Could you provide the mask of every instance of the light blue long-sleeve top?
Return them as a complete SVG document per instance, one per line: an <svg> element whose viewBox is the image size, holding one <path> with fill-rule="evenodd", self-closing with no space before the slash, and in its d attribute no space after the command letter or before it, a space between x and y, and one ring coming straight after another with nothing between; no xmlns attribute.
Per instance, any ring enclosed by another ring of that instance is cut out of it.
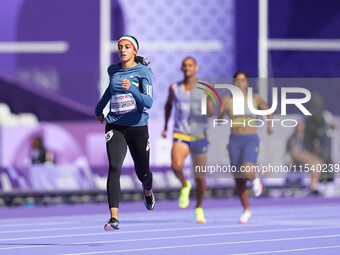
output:
<svg viewBox="0 0 340 255"><path fill-rule="evenodd" d="M146 111L151 108L153 101L153 90L152 85L151 72L149 68L139 63L135 66L127 69L121 67L120 64L110 65L108 71L110 82L108 87L95 108L95 115L100 117L106 105L110 100L110 111L106 118L106 122L109 123L124 126L143 126L148 124L149 115ZM133 96L136 105L136 109L122 113L124 109L126 110L123 105L129 105L133 104L131 95ZM122 89L122 81L127 78L131 84L129 90ZM129 102L114 101L129 95L131 97ZM115 108L119 106L119 110Z"/></svg>

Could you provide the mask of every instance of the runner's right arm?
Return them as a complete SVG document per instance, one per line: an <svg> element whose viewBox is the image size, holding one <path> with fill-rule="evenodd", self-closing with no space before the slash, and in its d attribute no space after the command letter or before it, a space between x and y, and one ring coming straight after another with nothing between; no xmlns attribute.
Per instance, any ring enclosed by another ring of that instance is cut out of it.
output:
<svg viewBox="0 0 340 255"><path fill-rule="evenodd" d="M162 137L165 138L166 138L166 134L167 130L168 121L170 117L172 109L173 95L173 89L175 84L171 84L170 89L169 87L169 92L166 104L165 105L165 124L164 129L162 133Z"/></svg>
<svg viewBox="0 0 340 255"><path fill-rule="evenodd" d="M105 119L105 116L103 114L103 110L109 101L111 97L110 87L108 85L108 87L98 103L95 109L95 111L96 119L102 123Z"/></svg>

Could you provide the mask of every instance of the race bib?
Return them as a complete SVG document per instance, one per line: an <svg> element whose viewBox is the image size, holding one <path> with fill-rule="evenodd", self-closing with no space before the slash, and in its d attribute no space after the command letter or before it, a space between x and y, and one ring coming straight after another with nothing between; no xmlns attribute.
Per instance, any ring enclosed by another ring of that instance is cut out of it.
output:
<svg viewBox="0 0 340 255"><path fill-rule="evenodd" d="M116 114L124 114L130 112L136 111L137 109L136 102L134 98L131 93L127 93L129 94L125 94L113 95L111 99L111 112L115 113Z"/></svg>

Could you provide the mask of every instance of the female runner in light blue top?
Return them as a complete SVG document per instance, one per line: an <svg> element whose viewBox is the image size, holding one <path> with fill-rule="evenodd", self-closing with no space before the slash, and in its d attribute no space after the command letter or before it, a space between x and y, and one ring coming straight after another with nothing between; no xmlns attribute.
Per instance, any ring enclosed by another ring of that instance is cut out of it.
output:
<svg viewBox="0 0 340 255"><path fill-rule="evenodd" d="M152 88L151 71L147 66L149 63L145 62L144 58L136 55L139 49L138 41L133 36L122 36L118 42L118 53L122 63L109 66L108 71L110 82L108 87L96 107L95 112L98 121L102 123L106 120L105 134L107 151L109 162L109 172L107 182L107 191L111 218L104 227L107 232L119 228L118 214L120 190L120 177L122 169L122 165L127 151L128 146L135 165L135 170L138 178L141 182L144 190L144 204L148 210L152 210L155 204L155 200L152 191L152 174L149 170L150 144L147 124L149 116L146 110L151 108L153 100ZM104 116L102 112L106 105L110 100L110 111L106 118Z"/></svg>

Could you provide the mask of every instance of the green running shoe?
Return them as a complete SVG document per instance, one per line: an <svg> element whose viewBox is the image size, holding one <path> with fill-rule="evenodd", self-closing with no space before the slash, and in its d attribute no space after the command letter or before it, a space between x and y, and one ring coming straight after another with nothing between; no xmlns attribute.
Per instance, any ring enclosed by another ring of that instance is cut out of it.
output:
<svg viewBox="0 0 340 255"><path fill-rule="evenodd" d="M203 209L202 207L199 207L195 209L196 217L196 221L199 223L206 223L207 220L206 220Z"/></svg>
<svg viewBox="0 0 340 255"><path fill-rule="evenodd" d="M187 186L182 188L180 192L179 201L179 207L182 208L187 208L189 204L190 200L189 199L191 187L192 186L190 181L188 179L187 182Z"/></svg>

